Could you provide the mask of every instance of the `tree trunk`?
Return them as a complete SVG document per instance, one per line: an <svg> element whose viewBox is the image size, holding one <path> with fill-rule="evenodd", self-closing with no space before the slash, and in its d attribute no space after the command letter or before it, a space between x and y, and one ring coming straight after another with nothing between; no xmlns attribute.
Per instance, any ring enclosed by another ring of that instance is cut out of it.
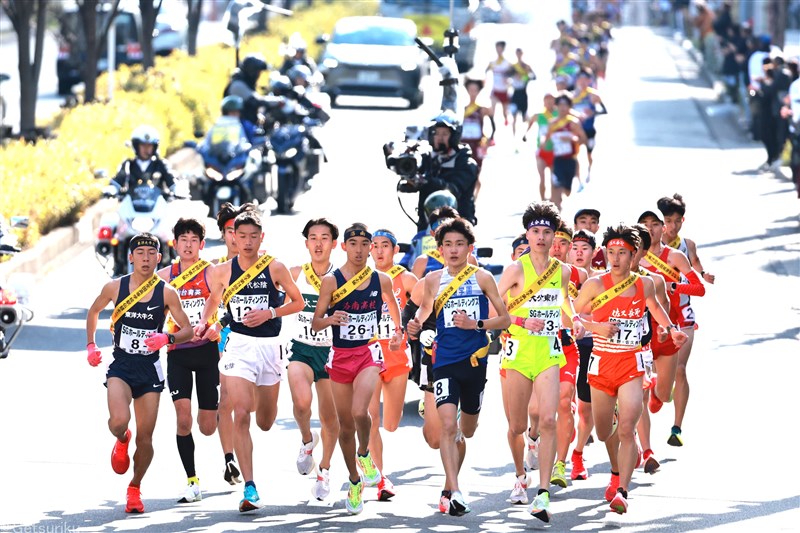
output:
<svg viewBox="0 0 800 533"><path fill-rule="evenodd" d="M187 35L187 51L189 56L195 56L197 52L197 39L199 30L199 26L202 10L203 0L187 0L188 5L187 18L188 22Z"/></svg>
<svg viewBox="0 0 800 533"><path fill-rule="evenodd" d="M86 55L85 62L83 66L83 78L85 87L84 92L84 103L90 103L95 101L96 97L97 64L99 47L98 43L97 20L97 12L98 0L83 0L78 6L82 22L86 45Z"/></svg>
<svg viewBox="0 0 800 533"><path fill-rule="evenodd" d="M142 26L141 31L141 44L143 59L142 63L145 70L152 68L154 64L153 35L156 19L161 6L162 0L139 0L139 4L141 15Z"/></svg>
<svg viewBox="0 0 800 533"><path fill-rule="evenodd" d="M770 0L768 7L768 32L772 38L772 44L783 49L785 44L785 33L787 25L788 14L787 3L785 0Z"/></svg>

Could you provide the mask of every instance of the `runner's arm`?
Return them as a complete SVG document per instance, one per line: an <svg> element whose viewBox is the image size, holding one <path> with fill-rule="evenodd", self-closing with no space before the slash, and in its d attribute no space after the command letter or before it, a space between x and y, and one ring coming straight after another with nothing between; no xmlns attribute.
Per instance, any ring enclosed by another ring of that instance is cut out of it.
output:
<svg viewBox="0 0 800 533"><path fill-rule="evenodd" d="M425 276L420 282L422 285L422 295L419 304L419 308L412 319L407 325L410 336L416 338L421 330L424 323L433 310L433 302L440 277L434 272L429 276Z"/></svg>
<svg viewBox="0 0 800 533"><path fill-rule="evenodd" d="M419 279L423 279L425 269L428 259L428 255L419 255L414 261L411 271L413 275Z"/></svg>
<svg viewBox="0 0 800 533"><path fill-rule="evenodd" d="M689 239L685 239L687 247L689 260L694 269L701 274L703 280L713 285L715 281L715 276L708 272L706 272L697 253L696 244L695 242Z"/></svg>
<svg viewBox="0 0 800 533"><path fill-rule="evenodd" d="M169 283L170 279L170 275L171 265L163 268L156 272L157 276L166 282Z"/></svg>
<svg viewBox="0 0 800 533"><path fill-rule="evenodd" d="M481 268L476 274L478 283L482 291L487 298L494 309L497 315L487 319L483 319L483 329L487 330L500 329L505 329L509 327L511 323L511 319L506 306L498 290L498 286L491 274Z"/></svg>
<svg viewBox="0 0 800 533"><path fill-rule="evenodd" d="M164 298L165 306L180 329L174 333L175 344L178 344L190 341L194 338L195 332L191 326L189 319L182 307L177 290L173 287L169 285L164 285Z"/></svg>
<svg viewBox="0 0 800 533"><path fill-rule="evenodd" d="M654 284L650 278L644 277L642 279L647 307L653 317L660 326L667 328L675 345L680 347L687 339L687 335L681 331L677 326L673 325L667 313L656 298Z"/></svg>
<svg viewBox="0 0 800 533"><path fill-rule="evenodd" d="M271 276L283 290L290 301L288 302L284 301L283 305L273 309L275 318L294 314L302 310L304 306L304 300L290 272L283 263L274 260L269 267Z"/></svg>
<svg viewBox="0 0 800 533"><path fill-rule="evenodd" d="M694 296L705 296L705 287L697 274L692 268L686 255L682 252L678 250L670 250L669 259L680 271L687 279L687 283L677 283L671 284L672 291L680 294L684 294Z"/></svg>
<svg viewBox="0 0 800 533"><path fill-rule="evenodd" d="M87 340L87 344L94 344L99 314L109 303L114 301L118 293L119 280L114 280L105 284L100 293L87 312L86 326Z"/></svg>
<svg viewBox="0 0 800 533"><path fill-rule="evenodd" d="M670 309L670 304L666 289L666 284L664 280L661 276L649 276L653 280L656 298L661 305L668 314Z"/></svg>
<svg viewBox="0 0 800 533"><path fill-rule="evenodd" d="M584 130L579 122L571 122L571 130L573 134L577 136L580 144L586 144L588 139Z"/></svg>
<svg viewBox="0 0 800 533"><path fill-rule="evenodd" d="M206 301L199 325L206 325L218 310L226 284L225 283L229 276L230 270L230 266L225 263L207 267L206 270L210 271L207 279L210 279L210 294ZM216 328L217 334L222 329L221 325L217 326L218 322L212 325Z"/></svg>
<svg viewBox="0 0 800 533"><path fill-rule="evenodd" d="M573 309L583 310L590 309L592 300L603 291L603 285L598 276L587 280L583 285L579 292L578 296L572 303ZM606 338L613 336L619 328L607 322L594 322L591 318L591 313L581 313L581 321L585 329L590 332Z"/></svg>
<svg viewBox="0 0 800 533"><path fill-rule="evenodd" d="M331 299L332 295L336 288L336 282L335 278L331 273L322 278L319 296L312 321L312 330L316 332L323 330L328 327L334 325L339 325L338 321L335 319L336 313L344 313L341 311L336 311L333 315L325 316L329 309Z"/></svg>

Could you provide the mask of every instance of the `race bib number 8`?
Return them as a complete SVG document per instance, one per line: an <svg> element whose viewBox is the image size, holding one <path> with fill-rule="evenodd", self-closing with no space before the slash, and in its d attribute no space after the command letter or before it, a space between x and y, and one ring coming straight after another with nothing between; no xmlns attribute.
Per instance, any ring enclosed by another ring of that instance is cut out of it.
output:
<svg viewBox="0 0 800 533"><path fill-rule="evenodd" d="M479 319L480 310L479 297L475 296L473 297L451 298L445 303L442 312L444 315L444 322L445 328L451 328L456 327L454 323L454 318L456 313L463 310L469 318L475 320Z"/></svg>
<svg viewBox="0 0 800 533"><path fill-rule="evenodd" d="M372 339L375 334L375 330L377 326L377 315L375 311L371 311L366 313L348 314L348 318L346 323L340 326L340 338L344 340L353 341L363 341Z"/></svg>
<svg viewBox="0 0 800 533"><path fill-rule="evenodd" d="M148 330L130 327L124 324L121 326L121 332L119 340L119 347L126 353L133 355L146 355L152 353L146 346L144 342L148 335L152 333L157 333L157 330Z"/></svg>
<svg viewBox="0 0 800 533"><path fill-rule="evenodd" d="M184 311L187 315L190 321L190 325L193 327L197 326L201 320L206 300L202 298L181 299L181 305Z"/></svg>
<svg viewBox="0 0 800 533"><path fill-rule="evenodd" d="M434 386L434 392L435 398L437 402L446 398L450 395L449 390L449 378L446 378L435 381Z"/></svg>
<svg viewBox="0 0 800 533"><path fill-rule="evenodd" d="M231 300L229 305L232 315L234 321L241 323L248 312L252 310L265 310L270 307L268 295L240 295L236 294Z"/></svg>

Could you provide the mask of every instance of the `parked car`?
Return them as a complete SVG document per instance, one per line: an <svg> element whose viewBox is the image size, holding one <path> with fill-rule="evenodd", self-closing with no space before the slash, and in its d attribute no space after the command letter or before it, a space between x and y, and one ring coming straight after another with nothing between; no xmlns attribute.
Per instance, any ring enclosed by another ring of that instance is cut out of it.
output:
<svg viewBox="0 0 800 533"><path fill-rule="evenodd" d="M345 17L337 22L330 38L322 37L318 40L326 45L317 65L325 80L322 90L330 96L331 104L335 105L338 95L392 96L406 98L411 109L419 107L423 101L423 91L419 88L426 59L414 42L417 32L416 25L408 19L379 17Z"/></svg>

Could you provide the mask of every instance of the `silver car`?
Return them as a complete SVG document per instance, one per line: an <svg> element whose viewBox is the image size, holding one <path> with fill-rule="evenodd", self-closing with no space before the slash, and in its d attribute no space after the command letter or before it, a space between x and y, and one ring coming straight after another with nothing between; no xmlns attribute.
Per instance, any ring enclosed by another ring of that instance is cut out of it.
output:
<svg viewBox="0 0 800 533"><path fill-rule="evenodd" d="M423 103L423 92L419 88L426 59L414 42L417 32L416 24L408 19L376 17L347 17L338 21L330 38L320 38L326 45L318 63L324 78L323 91L330 95L332 105L336 104L336 98L341 95L379 96L400 97L407 99L412 110L418 107Z"/></svg>

